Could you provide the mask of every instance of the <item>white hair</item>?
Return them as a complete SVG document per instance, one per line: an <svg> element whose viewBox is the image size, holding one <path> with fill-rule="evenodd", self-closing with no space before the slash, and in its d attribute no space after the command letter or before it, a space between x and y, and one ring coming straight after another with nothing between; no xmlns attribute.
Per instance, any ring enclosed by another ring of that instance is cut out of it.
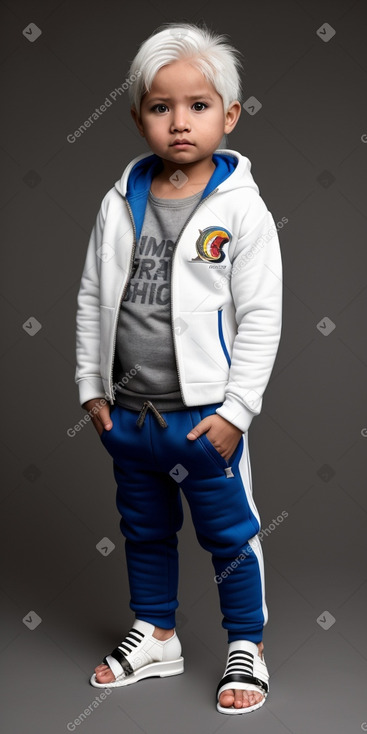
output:
<svg viewBox="0 0 367 734"><path fill-rule="evenodd" d="M133 80L129 88L129 96L131 105L139 113L142 98L145 92L150 91L153 80L160 68L177 60L188 60L195 68L199 69L208 81L212 83L217 92L222 98L225 112L233 101L240 99L241 91L241 83L239 71L242 65L240 59L240 52L229 44L226 36L217 34L209 30L190 23L170 23L161 26L147 39L142 43L130 66L129 77Z"/></svg>

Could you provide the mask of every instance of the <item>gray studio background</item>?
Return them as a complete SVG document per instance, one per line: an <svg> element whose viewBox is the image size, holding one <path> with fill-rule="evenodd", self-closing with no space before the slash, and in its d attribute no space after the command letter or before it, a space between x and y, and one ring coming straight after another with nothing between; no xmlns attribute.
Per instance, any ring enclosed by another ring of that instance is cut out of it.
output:
<svg viewBox="0 0 367 734"><path fill-rule="evenodd" d="M59 734L76 729L84 734L159 734L247 732L251 734L356 734L367 730L366 541L367 356L366 351L366 212L367 106L366 2L349 0L295 0L231 2L188 0L181 7L163 0L93 2L1 0L0 49L2 108L0 217L2 230L1 449L3 461L0 504L2 552L1 593L1 717L3 734ZM124 637L132 620L111 460L91 423L72 436L66 432L83 418L74 381L76 299L89 236L101 201L131 158L146 150L129 114L127 93L118 96L94 124L71 144L67 139L124 80L138 44L163 22L204 20L216 31L227 33L244 55L244 109L228 145L250 158L255 181L276 222L289 219L279 232L284 270L284 313L282 339L260 417L254 418L249 435L255 499L262 518L269 623L264 633L265 655L271 676L270 696L263 709L250 715L224 716L216 712L214 694L225 667L226 645L210 556L198 545L185 500L185 523L180 535L180 607L176 622L185 658L185 675L114 690L81 723L71 725L101 692L87 682L96 665ZM109 553L99 551L108 538Z"/></svg>

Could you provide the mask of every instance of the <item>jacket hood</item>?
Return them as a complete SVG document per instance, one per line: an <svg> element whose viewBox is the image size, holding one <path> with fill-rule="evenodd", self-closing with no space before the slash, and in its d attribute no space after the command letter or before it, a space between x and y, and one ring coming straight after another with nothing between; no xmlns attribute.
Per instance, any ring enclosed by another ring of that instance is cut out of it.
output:
<svg viewBox="0 0 367 734"><path fill-rule="evenodd" d="M229 190L240 187L251 187L259 194L259 189L252 176L250 160L236 151L227 149L217 149L213 155L213 160L216 165L216 169L213 173L203 194L202 198L219 185L226 182L225 186L221 186L221 190ZM120 179L116 180L115 187L120 194L129 199L144 192L150 185L153 178L163 168L161 159L154 154L146 153L134 158L125 169Z"/></svg>
<svg viewBox="0 0 367 734"><path fill-rule="evenodd" d="M145 153L133 159L125 169L120 179L115 182L115 188L128 202L131 208L134 219L137 239L139 239L144 217L146 204L152 180L163 168L162 159L155 154ZM250 160L236 151L225 149L217 149L212 157L216 167L202 194L201 201L218 187L221 192L236 190L249 187L259 193L259 189L252 176Z"/></svg>

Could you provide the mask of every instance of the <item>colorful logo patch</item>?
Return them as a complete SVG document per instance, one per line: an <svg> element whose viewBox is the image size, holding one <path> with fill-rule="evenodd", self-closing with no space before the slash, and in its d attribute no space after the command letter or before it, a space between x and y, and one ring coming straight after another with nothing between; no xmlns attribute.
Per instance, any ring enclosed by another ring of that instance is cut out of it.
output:
<svg viewBox="0 0 367 734"><path fill-rule="evenodd" d="M200 234L196 242L196 247L198 255L197 257L192 259L191 262L212 262L219 263L223 261L225 257L225 254L222 250L223 246L231 240L231 235L229 231L223 228L209 227L203 230L199 230Z"/></svg>

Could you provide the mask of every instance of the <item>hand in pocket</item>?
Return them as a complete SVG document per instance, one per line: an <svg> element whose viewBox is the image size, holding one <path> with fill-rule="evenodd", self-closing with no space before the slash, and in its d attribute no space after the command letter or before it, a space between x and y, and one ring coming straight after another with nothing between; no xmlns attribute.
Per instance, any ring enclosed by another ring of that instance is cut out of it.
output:
<svg viewBox="0 0 367 734"><path fill-rule="evenodd" d="M233 454L240 440L242 434L241 430L225 419L215 413L206 417L197 424L187 435L188 440L194 440L205 433L207 438L212 444L216 450L227 462Z"/></svg>
<svg viewBox="0 0 367 734"><path fill-rule="evenodd" d="M100 437L103 431L104 430L111 430L113 424L110 415L110 404L103 398L95 398L86 402L81 406L90 414L92 422L96 429Z"/></svg>

